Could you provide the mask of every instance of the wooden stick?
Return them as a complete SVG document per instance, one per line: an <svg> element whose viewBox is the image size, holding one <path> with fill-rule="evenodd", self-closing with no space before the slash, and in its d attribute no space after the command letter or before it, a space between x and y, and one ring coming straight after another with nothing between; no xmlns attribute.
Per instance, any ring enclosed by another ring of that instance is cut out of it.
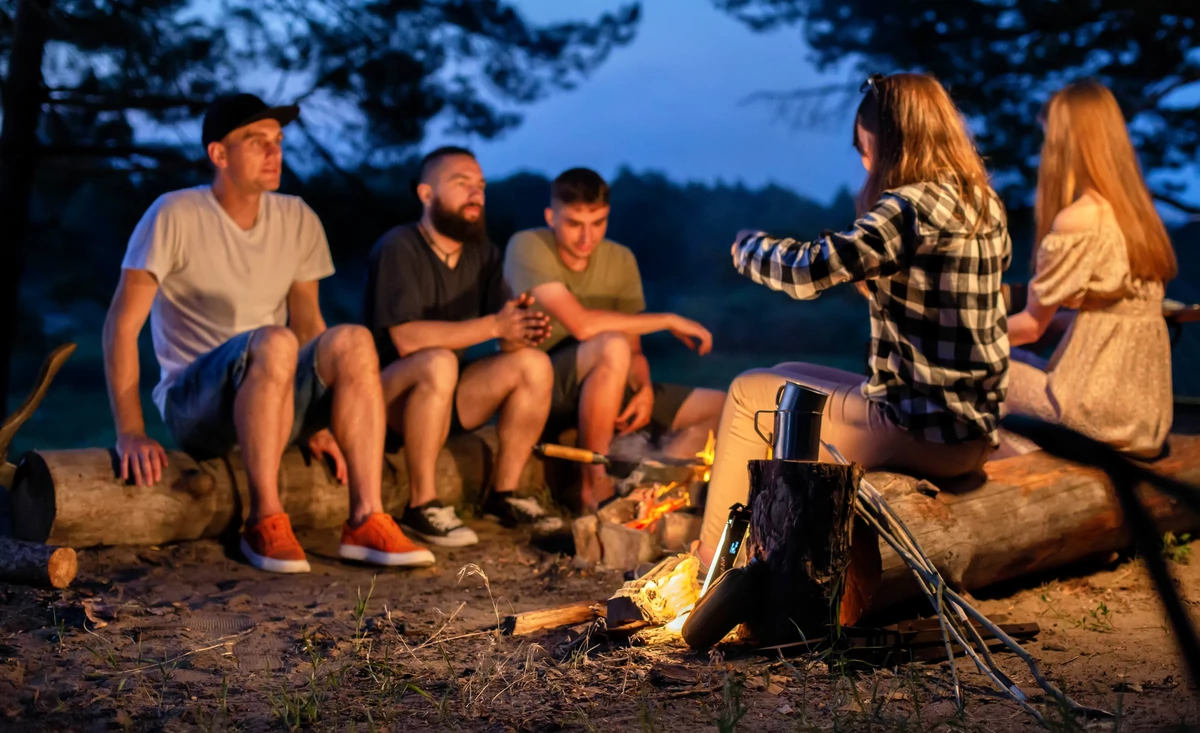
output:
<svg viewBox="0 0 1200 733"><path fill-rule="evenodd" d="M540 630L572 625L592 621L605 615L604 601L596 602L579 602L551 608L525 612L507 616L502 621L500 627L501 633L508 635L524 635Z"/></svg>
<svg viewBox="0 0 1200 733"><path fill-rule="evenodd" d="M77 558L75 550L6 538L0 538L0 580L16 583L45 587L66 588L74 578L77 572Z"/></svg>

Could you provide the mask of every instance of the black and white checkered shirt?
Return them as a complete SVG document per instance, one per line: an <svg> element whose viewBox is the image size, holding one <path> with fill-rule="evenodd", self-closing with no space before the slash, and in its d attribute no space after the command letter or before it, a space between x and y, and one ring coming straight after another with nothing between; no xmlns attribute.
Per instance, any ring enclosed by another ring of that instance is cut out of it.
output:
<svg viewBox="0 0 1200 733"><path fill-rule="evenodd" d="M864 397L882 404L891 422L932 442L957 443L985 437L996 446L999 408L1006 395L1009 349L1000 281L1012 258L1004 208L990 189L983 223L972 233L981 213L959 196L953 179L909 185L885 192L877 204L848 230L809 242L772 238L762 232L740 238L735 247L735 268L755 282L799 299L814 299L821 291L841 283L864 281L868 287L872 330L869 379L863 387Z"/></svg>

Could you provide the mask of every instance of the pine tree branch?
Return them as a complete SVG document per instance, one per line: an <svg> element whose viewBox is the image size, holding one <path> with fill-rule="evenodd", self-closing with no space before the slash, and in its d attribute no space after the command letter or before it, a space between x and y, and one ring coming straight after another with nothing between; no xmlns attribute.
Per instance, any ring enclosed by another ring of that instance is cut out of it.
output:
<svg viewBox="0 0 1200 733"><path fill-rule="evenodd" d="M1192 204L1159 192L1152 192L1153 198L1176 209L1193 217L1200 217L1200 205Z"/></svg>
<svg viewBox="0 0 1200 733"><path fill-rule="evenodd" d="M193 112L198 112L207 108L212 100L161 95L111 95L79 92L75 90L63 89L53 89L48 91L45 103L54 106L71 107L95 111L150 110L187 109Z"/></svg>

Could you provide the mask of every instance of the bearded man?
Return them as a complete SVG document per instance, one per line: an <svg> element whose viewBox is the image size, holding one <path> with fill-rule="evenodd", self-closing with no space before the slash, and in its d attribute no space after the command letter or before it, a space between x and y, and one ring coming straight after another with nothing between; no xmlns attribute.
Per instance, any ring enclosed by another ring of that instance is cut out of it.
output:
<svg viewBox="0 0 1200 733"><path fill-rule="evenodd" d="M543 533L561 528L561 520L549 514L534 497L517 492L520 474L549 414L553 376L549 357L535 347L550 334L547 317L529 308L533 300L527 293L512 298L503 284L501 251L487 239L484 209L485 180L474 154L461 147L443 147L429 153L421 162L416 190L423 212L420 221L390 229L372 248L365 302L365 320L374 337L383 370L381 375L390 431L404 441L412 499L401 520L401 526L436 546L459 547L476 543L478 536L459 519L453 507L442 506L436 495L435 470L437 455L451 433L478 428L498 413L499 453L482 511L509 526L525 525ZM486 355L473 360L467 353L473 346Z"/></svg>

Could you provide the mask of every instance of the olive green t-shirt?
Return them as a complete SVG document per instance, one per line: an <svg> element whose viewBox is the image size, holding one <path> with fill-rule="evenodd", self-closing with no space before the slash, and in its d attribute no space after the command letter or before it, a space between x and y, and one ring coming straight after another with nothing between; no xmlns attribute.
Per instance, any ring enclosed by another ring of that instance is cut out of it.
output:
<svg viewBox="0 0 1200 733"><path fill-rule="evenodd" d="M547 283L562 282L585 308L635 314L646 310L640 274L634 255L627 247L604 239L590 255L586 269L578 272L567 268L559 256L553 231L547 228L518 231L509 241L504 260L503 273L511 293L520 294ZM562 323L551 315L552 335L539 346L547 352L570 335Z"/></svg>

